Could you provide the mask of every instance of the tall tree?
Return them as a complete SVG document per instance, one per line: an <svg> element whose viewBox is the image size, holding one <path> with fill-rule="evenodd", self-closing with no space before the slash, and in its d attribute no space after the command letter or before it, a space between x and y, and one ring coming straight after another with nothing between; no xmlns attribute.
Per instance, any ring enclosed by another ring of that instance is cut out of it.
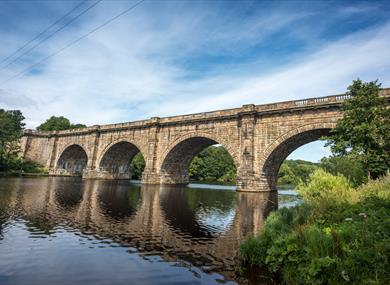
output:
<svg viewBox="0 0 390 285"><path fill-rule="evenodd" d="M337 123L336 127L332 131L327 144L331 146L332 152L336 155L351 155L361 162L369 178L377 178L385 173L390 167L390 109L387 105L386 98L379 96L380 84L376 81L365 83L359 79L354 81L348 88L347 94L351 95L351 99L345 101L342 106L343 117Z"/></svg>
<svg viewBox="0 0 390 285"><path fill-rule="evenodd" d="M71 124L69 120L69 119L66 118L62 116L56 117L57 116L52 116L43 123L37 127L38 130L43 131L44 131L65 130L77 128L81 128L86 127L85 125L81 124Z"/></svg>
<svg viewBox="0 0 390 285"><path fill-rule="evenodd" d="M131 171L132 179L142 180L142 173L145 167L145 161L140 151L133 159L131 163Z"/></svg>
<svg viewBox="0 0 390 285"><path fill-rule="evenodd" d="M17 160L17 155L20 149L19 146L19 138L21 137L24 125L26 125L21 121L25 120L22 114L19 110L15 110L7 111L0 108L0 170L7 170L9 167L11 162Z"/></svg>
<svg viewBox="0 0 390 285"><path fill-rule="evenodd" d="M348 178L351 183L355 186L357 186L367 182L367 177L361 161L352 156L347 155L343 156L335 156L333 155L329 157L323 157L320 162L320 167L326 171L334 175L340 174Z"/></svg>

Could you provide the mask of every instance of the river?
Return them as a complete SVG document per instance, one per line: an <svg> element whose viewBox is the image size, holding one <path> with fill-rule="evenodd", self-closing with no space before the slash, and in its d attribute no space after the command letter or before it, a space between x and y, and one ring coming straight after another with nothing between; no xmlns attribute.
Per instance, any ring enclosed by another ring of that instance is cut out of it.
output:
<svg viewBox="0 0 390 285"><path fill-rule="evenodd" d="M278 194L266 193L237 193L234 187L199 184L191 184L187 186L145 186L136 182L123 181L84 180L77 178L53 177L35 178L0 178L0 284L222 284L254 284L255 280L235 273L239 243L247 236L260 230L268 213L277 207L291 206L299 201L293 190L280 190Z"/></svg>

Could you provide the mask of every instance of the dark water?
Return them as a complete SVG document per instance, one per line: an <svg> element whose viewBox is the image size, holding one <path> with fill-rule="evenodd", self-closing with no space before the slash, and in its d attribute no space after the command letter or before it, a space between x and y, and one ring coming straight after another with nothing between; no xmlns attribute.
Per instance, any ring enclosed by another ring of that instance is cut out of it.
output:
<svg viewBox="0 0 390 285"><path fill-rule="evenodd" d="M146 186L123 181L84 180L73 178L1 178L0 183L0 284L188 284L255 283L249 278L235 275L235 268L239 243L245 236L259 231L268 213L277 206L278 197L273 193L236 193L233 187L227 189L219 186L193 185L186 187ZM293 192L278 196L281 206L297 202Z"/></svg>

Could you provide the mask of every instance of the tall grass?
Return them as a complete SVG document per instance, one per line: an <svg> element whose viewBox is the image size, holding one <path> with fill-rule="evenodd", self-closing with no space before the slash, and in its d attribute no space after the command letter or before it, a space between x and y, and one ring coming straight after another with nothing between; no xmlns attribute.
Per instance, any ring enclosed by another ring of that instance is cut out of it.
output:
<svg viewBox="0 0 390 285"><path fill-rule="evenodd" d="M299 185L298 190L305 203L293 208L284 208L272 213L268 218L262 231L255 237L248 238L241 246L240 250L242 267L266 267L272 274L279 275L286 284L390 284L390 175L376 181L371 181L367 184L358 188L353 188L346 178L339 176L334 176L321 170L312 174L308 183Z"/></svg>

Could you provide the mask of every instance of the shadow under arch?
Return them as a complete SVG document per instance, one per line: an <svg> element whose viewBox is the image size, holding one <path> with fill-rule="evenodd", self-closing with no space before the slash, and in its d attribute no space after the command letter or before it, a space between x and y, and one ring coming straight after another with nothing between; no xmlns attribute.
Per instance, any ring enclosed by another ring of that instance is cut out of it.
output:
<svg viewBox="0 0 390 285"><path fill-rule="evenodd" d="M162 156L161 166L159 170L160 176L160 182L163 184L189 184L189 179L188 168L193 158L204 149L210 146L218 144L222 145L227 151L234 161L236 168L239 168L236 152L226 143L221 138L205 133L191 133L179 138L172 143L170 145Z"/></svg>
<svg viewBox="0 0 390 285"><path fill-rule="evenodd" d="M266 149L262 166L262 172L266 179L267 185L270 190L276 190L278 172L283 161L296 149L306 144L320 139L329 135L331 130L336 126L333 122L328 124L308 125L300 127L283 135L276 140Z"/></svg>
<svg viewBox="0 0 390 285"><path fill-rule="evenodd" d="M88 157L86 152L83 147L77 144L73 144L66 147L63 151L58 160L57 165L57 169L61 169L65 170L67 174L77 176L82 176L83 171L87 165Z"/></svg>
<svg viewBox="0 0 390 285"><path fill-rule="evenodd" d="M105 178L116 179L131 179L131 163L134 157L139 153L144 157L142 153L138 147L134 144L127 141L122 140L114 143L108 146L103 153L100 159L99 164L99 168L101 172L105 173Z"/></svg>

